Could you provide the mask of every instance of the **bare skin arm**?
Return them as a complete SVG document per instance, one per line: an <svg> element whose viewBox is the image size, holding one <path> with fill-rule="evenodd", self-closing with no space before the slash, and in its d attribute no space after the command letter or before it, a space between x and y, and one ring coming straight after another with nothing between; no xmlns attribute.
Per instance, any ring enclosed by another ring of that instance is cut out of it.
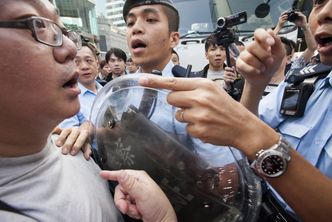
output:
<svg viewBox="0 0 332 222"><path fill-rule="evenodd" d="M275 131L259 119L240 104L234 101L221 89L214 83L206 79L192 79L166 78L155 76L141 77L140 83L148 87L161 88L172 90L167 99L170 104L180 108L184 109L184 121L188 123L187 128L188 132L193 136L202 139L203 141L218 145L227 145L236 147L240 150L251 160L253 160L256 152L263 148L268 148L277 143L279 136ZM332 181L315 168L295 151L291 151L291 155L292 159L286 173L280 177L275 179L269 179L268 181L285 199L288 203L304 221L330 221L332 216L331 205L332 207ZM181 111L176 113L176 119L182 122Z"/></svg>
<svg viewBox="0 0 332 222"><path fill-rule="evenodd" d="M237 61L237 68L242 75L246 79L241 99L241 103L254 114L258 116L258 105L263 93L265 88L270 81L272 77L278 69L280 65L285 54L285 50L281 42L279 37L271 30L266 31L262 29L259 29L254 33L255 41L248 45L245 51L241 53Z"/></svg>
<svg viewBox="0 0 332 222"><path fill-rule="evenodd" d="M298 27L302 28L304 35L307 47L303 53L302 55L304 59L305 63L309 62L309 61L314 54L314 53L317 48L317 44L313 35L309 27L309 24L307 23L307 19L305 15L303 13L299 12L296 13L299 15L299 19L296 20L295 23Z"/></svg>
<svg viewBox="0 0 332 222"><path fill-rule="evenodd" d="M301 12L297 10L296 14L298 15L298 19L294 21L295 25L303 30L304 35L307 47L304 51L302 55L306 64L310 59L314 54L314 53L317 48L317 44L311 31L308 24L306 16ZM282 28L287 20L288 16L287 16L286 12L281 14L279 18L278 23L273 31L277 35Z"/></svg>
<svg viewBox="0 0 332 222"><path fill-rule="evenodd" d="M284 25L287 20L288 16L287 16L286 12L285 12L280 15L280 16L277 24L273 31L275 34L278 34L281 29L282 29Z"/></svg>

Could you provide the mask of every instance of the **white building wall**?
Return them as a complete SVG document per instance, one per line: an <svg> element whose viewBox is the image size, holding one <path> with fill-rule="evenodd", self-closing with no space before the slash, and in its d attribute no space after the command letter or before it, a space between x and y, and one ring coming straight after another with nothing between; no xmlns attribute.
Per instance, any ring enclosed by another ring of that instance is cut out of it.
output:
<svg viewBox="0 0 332 222"><path fill-rule="evenodd" d="M99 37L99 47L101 50L102 58L108 50L112 47L120 48L121 49L127 53L127 55L129 55L129 51L126 39L126 32L120 28L117 27L111 24L107 18L100 16L102 17L98 17Z"/></svg>
<svg viewBox="0 0 332 222"><path fill-rule="evenodd" d="M106 3L106 17L110 19L111 23L116 26L121 28L125 28L126 26L122 16L123 7L125 0L107 0Z"/></svg>

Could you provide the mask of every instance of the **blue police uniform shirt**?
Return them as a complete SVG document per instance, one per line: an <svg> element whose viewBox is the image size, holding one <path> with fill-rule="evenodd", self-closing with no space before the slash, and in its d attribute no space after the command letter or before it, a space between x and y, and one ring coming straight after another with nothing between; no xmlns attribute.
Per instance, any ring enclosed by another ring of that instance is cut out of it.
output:
<svg viewBox="0 0 332 222"><path fill-rule="evenodd" d="M235 162L234 154L238 158L242 158L240 153L237 149L232 149L232 153L229 147L220 146L216 146L208 143L205 143L198 139L191 137L190 141L188 141L186 128L187 124L178 122L177 120L174 120L175 112L177 110L173 109L172 115L168 115L170 111L166 112L166 110L160 109L156 111L156 115L152 116L151 120L158 123L158 125L166 131L176 133L179 140L191 146L195 153L199 154L199 156L208 161L211 166L218 166L230 164ZM173 77L172 70L174 66L173 62L170 61L165 67L162 71L162 77Z"/></svg>
<svg viewBox="0 0 332 222"><path fill-rule="evenodd" d="M78 86L81 91L79 95L80 107L80 111L72 117L64 120L59 125L60 128L70 128L74 126L79 126L90 118L90 114L93 103L95 98L97 94L83 86L82 84L78 83ZM97 90L98 93L102 88L102 85L95 81Z"/></svg>
<svg viewBox="0 0 332 222"><path fill-rule="evenodd" d="M327 77L316 81L315 88L306 105L304 116L299 118L282 116L279 112L286 83L282 82L277 89L262 99L259 105L259 115L261 119L273 128L277 129L291 145L299 153L308 161L325 175L332 179L332 131L330 128L332 125L332 73L331 71ZM294 216L294 212L276 192L274 191L277 197L285 208L288 211Z"/></svg>

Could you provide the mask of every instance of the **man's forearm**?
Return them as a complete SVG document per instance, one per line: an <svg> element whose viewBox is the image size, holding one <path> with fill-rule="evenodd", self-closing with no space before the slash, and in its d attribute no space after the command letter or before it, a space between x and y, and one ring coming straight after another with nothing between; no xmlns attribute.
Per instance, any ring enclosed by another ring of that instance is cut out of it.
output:
<svg viewBox="0 0 332 222"><path fill-rule="evenodd" d="M273 30L274 33L277 34L278 34L282 27L281 25L280 27L279 23Z"/></svg>
<svg viewBox="0 0 332 222"><path fill-rule="evenodd" d="M257 116L258 116L258 106L263 94L265 87L259 87L248 85L246 81L244 87L243 92L241 98L240 103L244 106L250 111Z"/></svg>

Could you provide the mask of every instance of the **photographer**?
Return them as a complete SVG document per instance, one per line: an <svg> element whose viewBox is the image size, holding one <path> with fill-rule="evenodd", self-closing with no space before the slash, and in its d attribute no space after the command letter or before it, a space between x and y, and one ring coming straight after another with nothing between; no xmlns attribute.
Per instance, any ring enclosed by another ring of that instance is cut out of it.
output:
<svg viewBox="0 0 332 222"><path fill-rule="evenodd" d="M289 60L290 67L285 69L285 75L288 70L290 70L304 67L310 60L314 53L317 48L317 46L316 42L307 22L307 18L306 17L302 12L294 10L291 11L282 13L279 18L278 24L276 26L274 30L273 30L275 34L278 34L279 32L287 21L292 22L298 27L301 28L304 34L305 39L307 47L305 51L297 58L296 58L291 64Z"/></svg>
<svg viewBox="0 0 332 222"><path fill-rule="evenodd" d="M210 79L218 84L222 89L228 90L237 77L235 70L235 67L225 67L226 53L224 46L218 44L217 36L215 34L211 34L207 39L205 43L205 56L210 63L204 67L204 69L197 73L197 76Z"/></svg>

